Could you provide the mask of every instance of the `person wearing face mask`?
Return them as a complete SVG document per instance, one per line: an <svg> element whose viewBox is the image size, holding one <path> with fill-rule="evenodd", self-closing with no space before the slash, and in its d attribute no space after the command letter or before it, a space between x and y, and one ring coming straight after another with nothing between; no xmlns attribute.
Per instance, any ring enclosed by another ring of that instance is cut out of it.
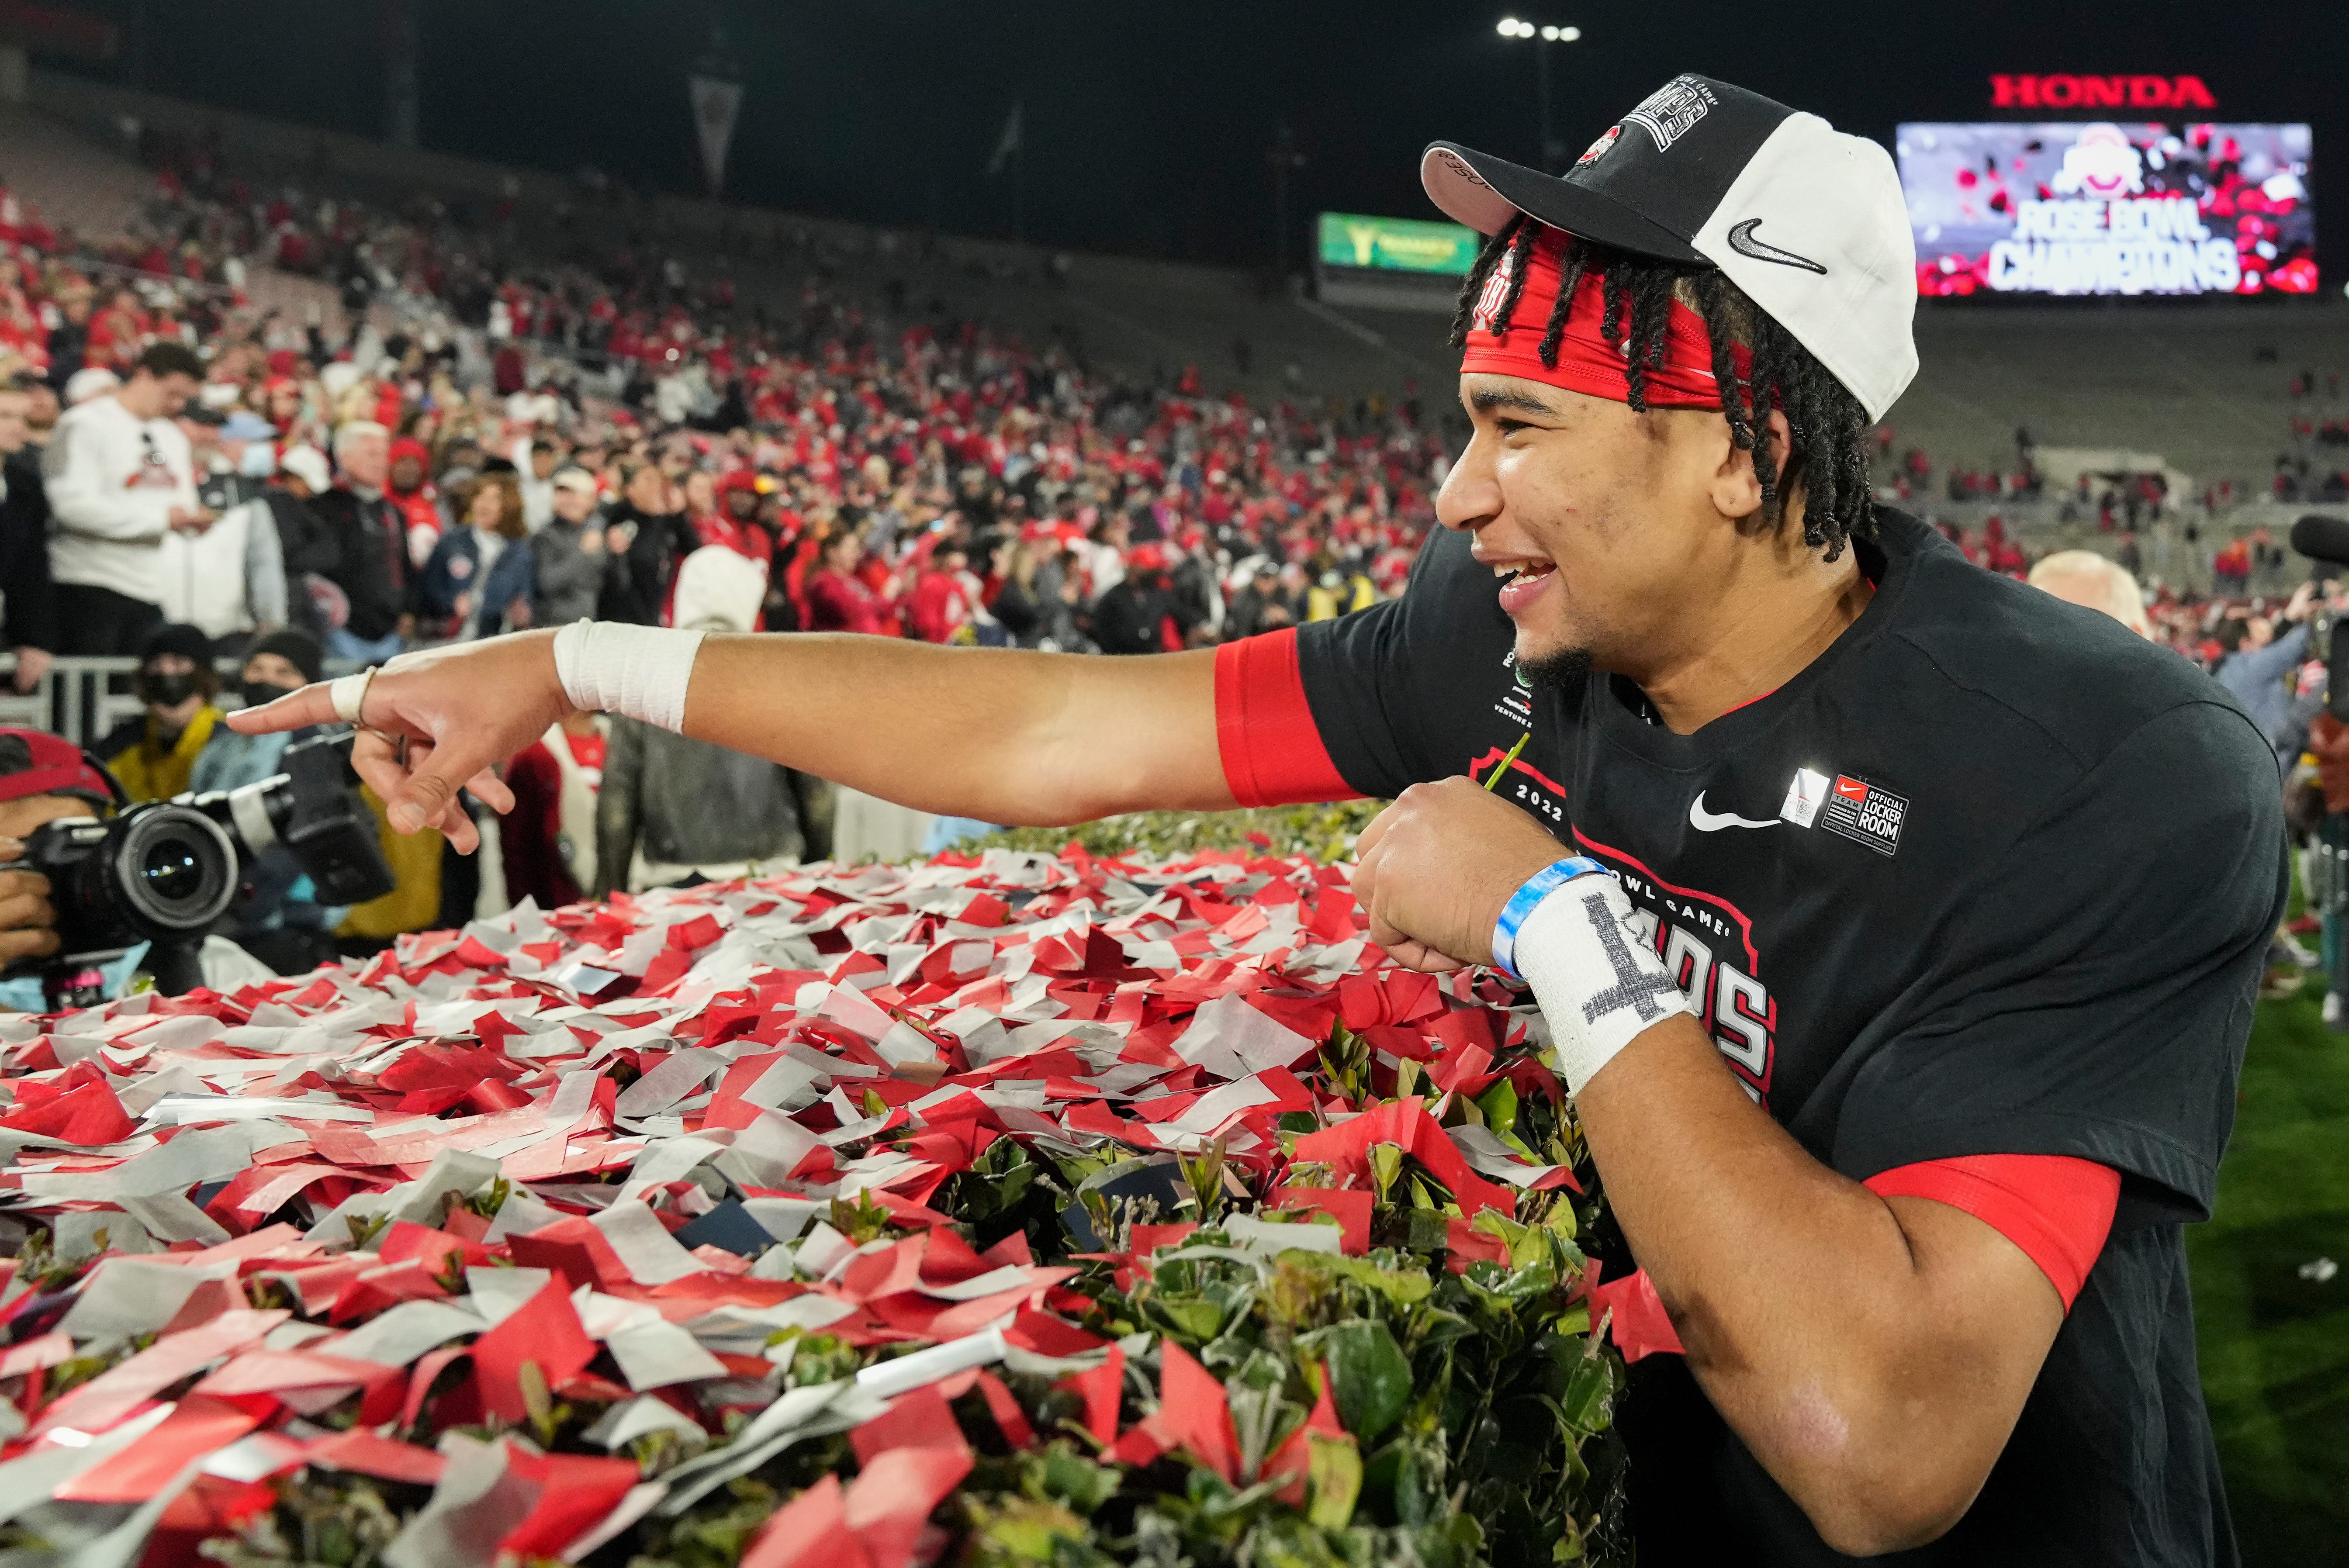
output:
<svg viewBox="0 0 2349 1568"><path fill-rule="evenodd" d="M321 904L313 883L282 844L254 858L245 880L252 892L233 907L225 935L278 975L301 974L337 957L332 934L348 913L347 907ZM320 733L318 726L272 735L242 735L223 726L215 728L192 764L188 788L199 794L233 790L267 779L283 770L282 759L288 747ZM245 707L258 707L323 676L323 654L318 641L304 630L283 628L254 637L244 649L238 686Z"/></svg>
<svg viewBox="0 0 2349 1568"><path fill-rule="evenodd" d="M189 789L194 762L210 738L223 711L211 701L219 690L219 679L212 665L212 642L201 627L181 623L166 623L149 634L139 650L140 666L133 677L133 690L145 705L145 712L124 722L92 748L134 802L169 799Z"/></svg>
<svg viewBox="0 0 2349 1568"><path fill-rule="evenodd" d="M258 707L323 676L323 653L318 640L306 632L287 626L256 635L244 646L238 689L245 707ZM192 763L188 788L199 793L232 790L275 775L287 747L316 733L316 727L285 734L245 736L222 727L214 729Z"/></svg>

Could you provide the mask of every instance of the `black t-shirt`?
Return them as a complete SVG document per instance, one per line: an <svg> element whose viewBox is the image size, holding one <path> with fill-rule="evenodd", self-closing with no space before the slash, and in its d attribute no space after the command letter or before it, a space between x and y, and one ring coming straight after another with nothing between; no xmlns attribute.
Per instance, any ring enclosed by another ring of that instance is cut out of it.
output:
<svg viewBox="0 0 2349 1568"><path fill-rule="evenodd" d="M1316 731L1345 783L1369 796L1463 772L1481 779L1532 728L1501 792L1616 872L1740 1082L1816 1158L1854 1181L1916 1162L1981 1154L2072 1155L2117 1169L2124 1178L2116 1222L1981 1498L1953 1532L1898 1563L2199 1564L2236 1561L2196 1365L2179 1223L2208 1216L2263 957L2287 892L2277 768L2255 726L2214 680L2106 618L1979 569L1913 518L1885 511L1878 540L1857 547L1878 592L1859 619L1817 660L1779 689L1685 736L1650 722L1636 687L1601 673L1567 693L1526 685L1514 669L1514 630L1463 535L1432 540L1403 598L1299 632L1297 673ZM1723 1548L1768 1564L1841 1562L1703 1399L1677 1356L1641 1362L1625 1408L1636 1518L1646 1553L1665 1563Z"/></svg>

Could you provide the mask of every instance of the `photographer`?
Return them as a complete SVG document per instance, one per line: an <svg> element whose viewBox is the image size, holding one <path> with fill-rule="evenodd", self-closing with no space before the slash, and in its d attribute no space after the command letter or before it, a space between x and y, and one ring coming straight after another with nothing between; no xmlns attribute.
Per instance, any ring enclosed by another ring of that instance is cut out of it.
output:
<svg viewBox="0 0 2349 1568"><path fill-rule="evenodd" d="M95 815L112 808L112 794L98 766L64 738L38 731L0 728L0 861L13 863L21 858L25 840L45 824L66 818ZM53 955L58 947L47 880L35 872L0 869L0 965ZM37 983L29 1007L7 995L6 983L0 983L0 1007L36 1011L40 1006Z"/></svg>
<svg viewBox="0 0 2349 1568"><path fill-rule="evenodd" d="M2214 672L2217 681L2238 698L2280 755L2297 755L2289 676L2302 660L2307 645L2308 619L2314 607L2314 584L2303 583L2294 593L2279 617L2292 628L2280 634L2274 624L2262 616L2231 617L2220 624L2216 635L2226 655Z"/></svg>
<svg viewBox="0 0 2349 1568"><path fill-rule="evenodd" d="M60 737L31 729L0 728L0 971L30 960L48 959L58 952L57 918L47 876L14 867L37 829L64 819L110 816L116 802L115 787L104 769L88 754ZM223 992L269 977L269 972L232 942L207 936L201 954L204 982ZM138 944L102 964L60 979L78 994L102 1001L119 995L149 955L146 944ZM40 972L0 973L0 1012L42 1012L50 1006Z"/></svg>

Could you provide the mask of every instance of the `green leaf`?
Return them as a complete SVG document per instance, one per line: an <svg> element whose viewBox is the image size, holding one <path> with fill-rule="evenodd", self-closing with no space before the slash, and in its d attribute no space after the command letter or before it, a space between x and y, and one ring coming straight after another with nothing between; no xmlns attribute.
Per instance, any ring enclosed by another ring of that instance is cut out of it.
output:
<svg viewBox="0 0 2349 1568"><path fill-rule="evenodd" d="M1546 1231L1508 1219L1496 1209L1485 1209L1472 1221L1472 1229L1501 1239L1509 1249L1512 1268L1521 1268L1551 1258L1551 1243Z"/></svg>
<svg viewBox="0 0 2349 1568"><path fill-rule="evenodd" d="M1381 1267L1374 1259L1297 1251L1281 1253L1278 1269L1284 1274L1348 1279L1375 1290L1395 1307L1406 1309L1425 1299L1433 1288L1433 1282L1423 1270ZM1322 1294L1335 1286L1316 1284Z"/></svg>
<svg viewBox="0 0 2349 1568"><path fill-rule="evenodd" d="M1255 1385L1240 1375L1227 1379L1225 1385L1234 1431L1237 1438L1240 1474L1256 1479L1267 1457L1274 1450L1285 1411L1278 1386L1266 1387Z"/></svg>
<svg viewBox="0 0 2349 1568"><path fill-rule="evenodd" d="M1441 1345L1473 1336L1477 1333L1475 1326L1459 1314L1441 1308L1433 1308L1420 1316L1419 1344L1423 1347Z"/></svg>
<svg viewBox="0 0 2349 1568"><path fill-rule="evenodd" d="M1395 1078L1395 1098L1399 1099L1410 1098L1418 1091L1422 1069L1421 1065L1417 1060L1406 1057L1398 1062Z"/></svg>
<svg viewBox="0 0 2349 1568"><path fill-rule="evenodd" d="M1193 1154L1177 1154L1177 1163L1202 1223L1210 1223L1219 1212L1226 1194L1224 1191L1225 1150L1223 1139L1217 1138Z"/></svg>
<svg viewBox="0 0 2349 1568"><path fill-rule="evenodd" d="M1475 1099L1486 1127L1513 1143L1516 1143L1516 1124L1518 1108L1518 1098L1512 1083L1505 1077L1491 1085Z"/></svg>
<svg viewBox="0 0 2349 1568"><path fill-rule="evenodd" d="M1338 1415L1349 1431L1365 1442L1375 1439L1400 1418L1410 1403L1413 1390L1410 1364L1385 1323L1357 1320L1337 1325L1300 1338L1298 1346L1309 1356L1327 1359Z"/></svg>
<svg viewBox="0 0 2349 1568"><path fill-rule="evenodd" d="M1557 1272L1545 1244L1542 1257L1523 1266L1506 1270L1496 1264L1475 1262L1460 1278L1469 1294L1491 1310L1512 1315L1518 1306L1548 1295L1557 1285Z"/></svg>
<svg viewBox="0 0 2349 1568"><path fill-rule="evenodd" d="M1309 1518L1315 1526L1329 1531L1341 1530L1350 1524L1362 1487L1363 1468L1358 1445L1349 1437L1331 1438L1317 1433L1309 1436Z"/></svg>
<svg viewBox="0 0 2349 1568"><path fill-rule="evenodd" d="M1389 1193L1402 1170L1404 1150L1400 1145L1390 1142L1381 1142L1371 1146L1367 1152L1369 1165L1374 1186L1376 1202L1382 1204L1389 1202Z"/></svg>
<svg viewBox="0 0 2349 1568"><path fill-rule="evenodd" d="M1204 1295L1159 1294L1149 1298L1145 1308L1179 1336L1194 1344L1203 1344L1215 1338L1224 1321L1224 1309L1216 1302Z"/></svg>
<svg viewBox="0 0 2349 1568"><path fill-rule="evenodd" d="M1588 1354L1577 1363L1568 1376L1566 1395L1561 1403L1564 1418L1581 1432L1595 1433L1603 1429L1610 1423L1614 1381L1611 1367L1604 1357Z"/></svg>
<svg viewBox="0 0 2349 1568"><path fill-rule="evenodd" d="M1119 1490L1120 1471L1083 1458L1064 1443L1057 1443L1044 1456L1040 1483L1042 1491L1050 1499L1062 1501L1081 1514L1090 1515Z"/></svg>
<svg viewBox="0 0 2349 1568"><path fill-rule="evenodd" d="M988 1501L966 1494L975 1527L972 1536L977 1561L990 1563L1049 1564L1060 1560L1060 1549L1065 1544L1081 1545L1090 1540L1090 1531L1075 1514L1057 1504L1018 1497L1004 1498L999 1505L991 1506Z"/></svg>

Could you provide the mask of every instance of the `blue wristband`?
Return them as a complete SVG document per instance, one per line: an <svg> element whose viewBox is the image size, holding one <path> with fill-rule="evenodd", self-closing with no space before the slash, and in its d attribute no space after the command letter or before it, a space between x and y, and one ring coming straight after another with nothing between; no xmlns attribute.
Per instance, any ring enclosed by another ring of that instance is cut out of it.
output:
<svg viewBox="0 0 2349 1568"><path fill-rule="evenodd" d="M1575 856L1557 861L1528 878L1505 907L1495 925L1492 944L1494 966L1514 978L1521 978L1514 965L1514 947L1519 930L1543 899L1564 883L1590 874L1611 875L1607 867L1585 856Z"/></svg>

